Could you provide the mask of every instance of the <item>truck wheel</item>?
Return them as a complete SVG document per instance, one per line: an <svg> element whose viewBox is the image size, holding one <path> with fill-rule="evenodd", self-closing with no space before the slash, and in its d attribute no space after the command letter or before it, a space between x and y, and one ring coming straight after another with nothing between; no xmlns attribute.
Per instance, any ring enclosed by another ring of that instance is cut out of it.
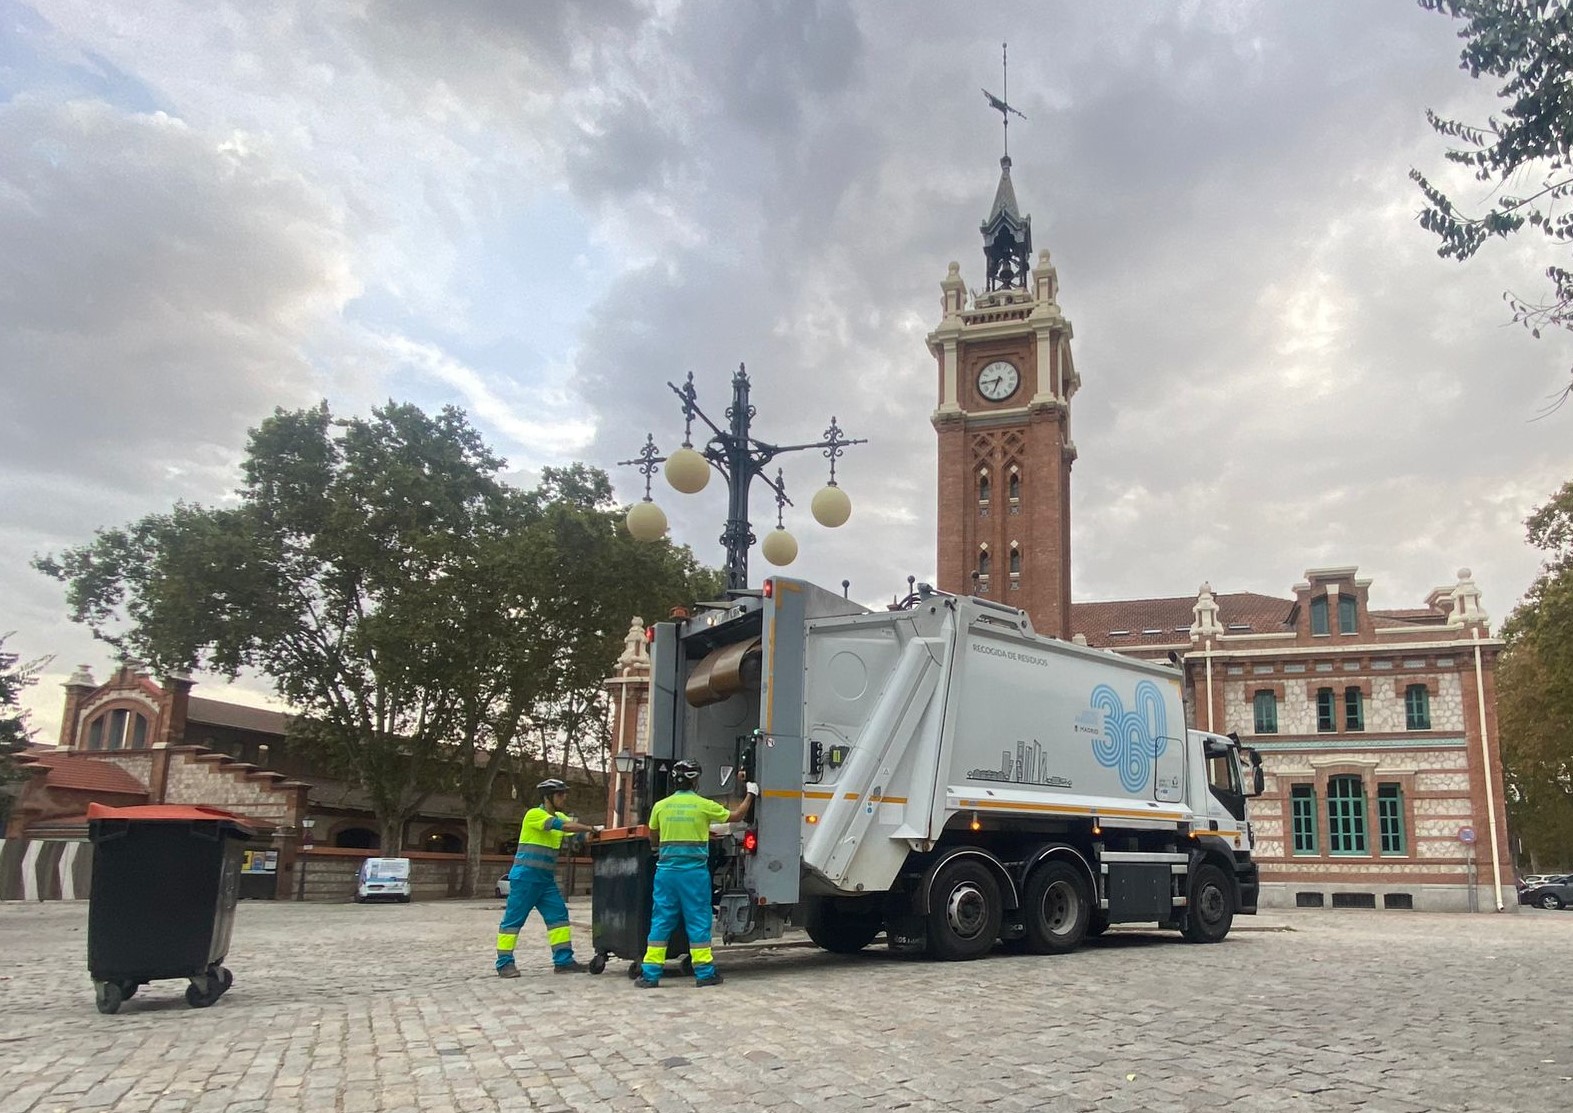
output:
<svg viewBox="0 0 1573 1113"><path fill-rule="evenodd" d="M991 949L999 934L1003 913L998 886L993 875L983 863L970 858L951 861L940 869L931 888L928 918L928 943L930 954L937 959L948 961L976 959Z"/></svg>
<svg viewBox="0 0 1573 1113"><path fill-rule="evenodd" d="M1231 927L1234 914L1234 900L1230 880L1221 868L1209 863L1197 868L1191 879L1189 902L1182 929L1184 937L1189 941L1199 943L1215 943L1223 940Z"/></svg>
<svg viewBox="0 0 1573 1113"><path fill-rule="evenodd" d="M816 899L808 902L804 926L806 932L816 945L830 953L849 954L860 952L871 943L883 927L882 911L877 903L867 901L857 902L866 905L872 904L872 912L865 908L850 910L846 904L832 899Z"/></svg>
<svg viewBox="0 0 1573 1113"><path fill-rule="evenodd" d="M1052 954L1070 951L1081 943L1087 931L1091 908L1087 886L1080 872L1069 862L1050 860L1039 866L1032 874L1027 885L1024 912L1026 936L1029 950L1039 954Z"/></svg>

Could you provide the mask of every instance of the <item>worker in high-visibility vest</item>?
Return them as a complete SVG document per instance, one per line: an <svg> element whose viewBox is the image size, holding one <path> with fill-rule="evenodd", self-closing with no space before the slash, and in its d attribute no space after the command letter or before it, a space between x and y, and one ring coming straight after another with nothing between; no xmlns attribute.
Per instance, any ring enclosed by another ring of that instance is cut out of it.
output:
<svg viewBox="0 0 1573 1113"><path fill-rule="evenodd" d="M698 987L721 985L722 977L714 967L712 947L712 882L709 866L709 824L735 821L746 815L759 788L748 782L745 798L731 809L697 794L693 789L702 769L696 761L677 761L670 770L677 791L653 805L647 824L659 850L655 874L651 926L640 975L633 983L640 988L656 988L663 972L670 932L681 922L689 942L689 954Z"/></svg>
<svg viewBox="0 0 1573 1113"><path fill-rule="evenodd" d="M549 778L536 786L543 802L526 813L522 823L514 863L509 874L509 896L498 930L496 972L502 978L520 977L514 957L519 931L531 910L538 910L545 925L555 973L576 973L589 969L574 959L568 911L556 880L557 853L566 833L599 832L602 827L581 823L565 814L569 786L558 778Z"/></svg>

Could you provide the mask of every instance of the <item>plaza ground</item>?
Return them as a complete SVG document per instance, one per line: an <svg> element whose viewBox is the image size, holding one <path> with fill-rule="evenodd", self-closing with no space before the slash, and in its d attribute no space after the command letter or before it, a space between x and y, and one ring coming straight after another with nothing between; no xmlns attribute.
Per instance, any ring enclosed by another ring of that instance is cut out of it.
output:
<svg viewBox="0 0 1573 1113"><path fill-rule="evenodd" d="M532 920L521 935L519 980L492 975L492 943L500 900L378 906L242 903L229 958L235 988L210 1010L188 1009L180 982L153 983L111 1017L97 1013L86 969L86 904L0 904L0 1113L71 1111L242 1113L569 1110L895 1109L916 1110L1370 1110L1525 1110L1555 1107L1573 1091L1573 1009L1567 992L1573 912L1466 915L1322 911L1265 915L1218 946L1185 945L1172 933L1119 930L1066 957L996 955L979 962L949 965L892 956L882 948L843 958L801 944L718 950L726 985L700 991L673 966L660 990L635 991L618 961L602 976L552 976L540 923ZM580 958L588 958L587 901L573 907Z"/></svg>

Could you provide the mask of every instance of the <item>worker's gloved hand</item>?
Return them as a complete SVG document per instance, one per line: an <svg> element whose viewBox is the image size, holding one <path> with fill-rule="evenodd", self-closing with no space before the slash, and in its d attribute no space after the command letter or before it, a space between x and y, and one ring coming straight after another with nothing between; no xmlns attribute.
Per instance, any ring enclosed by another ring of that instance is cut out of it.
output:
<svg viewBox="0 0 1573 1113"><path fill-rule="evenodd" d="M746 795L758 797L760 794L760 790L758 784L755 782L749 781L746 785Z"/></svg>
<svg viewBox="0 0 1573 1113"><path fill-rule="evenodd" d="M601 834L604 830L604 825L593 825L591 829L592 833L597 834Z"/></svg>

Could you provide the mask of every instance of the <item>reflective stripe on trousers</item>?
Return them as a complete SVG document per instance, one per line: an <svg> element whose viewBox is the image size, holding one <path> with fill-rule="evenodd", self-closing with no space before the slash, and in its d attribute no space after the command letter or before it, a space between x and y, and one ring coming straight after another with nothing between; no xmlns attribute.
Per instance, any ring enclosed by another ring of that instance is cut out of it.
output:
<svg viewBox="0 0 1573 1113"><path fill-rule="evenodd" d="M655 871L650 934L642 965L642 974L647 981L658 982L662 974L671 931L681 922L690 944L690 954L696 979L701 980L713 975L711 880L709 870L697 860L694 864L672 865L662 862Z"/></svg>
<svg viewBox="0 0 1573 1113"><path fill-rule="evenodd" d="M537 910L545 924L554 966L563 966L573 962L573 956L568 911L552 871L516 867L510 873L510 892L497 935L497 965L499 969L513 962L519 931L532 910Z"/></svg>

